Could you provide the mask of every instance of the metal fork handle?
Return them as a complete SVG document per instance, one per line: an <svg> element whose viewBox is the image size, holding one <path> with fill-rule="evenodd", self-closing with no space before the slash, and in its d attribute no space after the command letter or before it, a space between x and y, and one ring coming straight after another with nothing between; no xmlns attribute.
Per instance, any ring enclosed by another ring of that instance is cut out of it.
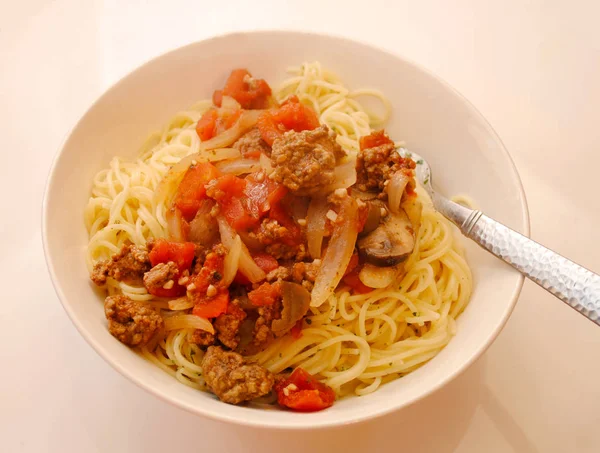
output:
<svg viewBox="0 0 600 453"><path fill-rule="evenodd" d="M473 210L453 202L435 193L433 199L436 209L458 226L463 234L473 240L486 250L505 261L524 275L600 326L600 276L517 232L477 210Z"/></svg>

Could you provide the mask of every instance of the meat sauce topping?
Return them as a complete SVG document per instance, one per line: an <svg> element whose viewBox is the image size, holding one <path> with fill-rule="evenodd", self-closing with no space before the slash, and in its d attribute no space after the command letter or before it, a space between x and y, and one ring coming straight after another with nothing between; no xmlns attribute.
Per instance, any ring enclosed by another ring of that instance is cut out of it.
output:
<svg viewBox="0 0 600 453"><path fill-rule="evenodd" d="M298 411L320 410L332 405L336 397L333 390L300 368L276 376L262 366L248 361L247 357L262 351L277 338L289 334L296 338L302 337L303 320L309 308L311 293L324 264L322 260L333 230L346 221L341 208L356 190L364 194L357 198L359 241L366 243L367 233L380 229L388 210L383 203L387 197L386 188L395 172L403 171L410 179L406 192L414 191L413 173L414 161L400 157L392 142L382 130L362 138L356 162L356 183L351 187L336 187L336 170L349 158L337 141L335 132L320 124L316 113L293 96L278 106L266 81L253 78L246 70L234 70L223 88L213 94L214 107L202 116L197 125L198 137L205 142L235 126L246 110L262 109L255 127L245 131L231 146L240 152L242 159L261 161L260 171L223 173L214 164L193 162L180 179L167 208L169 218L176 219L177 231L169 231L171 239L155 239L144 245L127 244L109 259L96 262L90 279L101 287L110 279L132 285L143 285L150 295L184 304L183 313L207 319L212 325L212 331L190 327L187 341L205 351L200 365L207 387L224 403L239 404L275 392L280 405ZM161 310L146 302L135 301L124 295L111 295L105 299L105 312L110 333L129 347L142 347L164 333L165 323ZM321 197L330 209L322 220L323 248L320 256L309 253L308 205L312 200ZM372 290L358 280L358 271L364 263L375 260L359 247L354 253L340 283L360 292ZM411 247L405 247L390 258L372 253L383 266L400 261L397 255L410 252ZM234 253L238 261L231 267Z"/></svg>

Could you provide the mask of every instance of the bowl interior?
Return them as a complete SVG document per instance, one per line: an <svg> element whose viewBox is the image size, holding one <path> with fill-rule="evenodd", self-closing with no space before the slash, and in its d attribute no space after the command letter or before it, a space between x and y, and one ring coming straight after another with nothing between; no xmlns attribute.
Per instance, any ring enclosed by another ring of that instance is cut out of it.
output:
<svg viewBox="0 0 600 453"><path fill-rule="evenodd" d="M380 50L340 38L290 32L258 32L227 35L187 46L156 58L121 80L97 101L74 128L55 161L48 184L44 205L43 231L46 257L57 292L67 312L84 337L111 365L139 385L164 399L193 412L233 422L272 427L319 427L349 423L385 413L413 402L438 388L460 372L480 355L496 336L511 312L522 283L521 275L472 244L466 244L469 263L474 273L475 289L470 304L458 320L458 334L441 353L422 368L364 397L343 399L326 411L306 414L232 406L220 402L211 395L186 387L112 338L106 329L101 300L90 284L84 260L87 235L83 222L83 210L88 198L93 176L116 155L133 157L148 134L159 128L174 114L211 95L213 90L220 87L232 68L247 67L253 74L266 79L274 86L286 77L285 68L318 59L325 67L338 73L350 88L369 87L380 89L389 97L394 109L392 118L386 129L395 140L406 140L407 147L426 157L432 166L436 183L446 194L465 193L473 197L483 211L521 232L528 233L528 221L524 195L516 170L498 138L482 116L463 98L443 82L411 63Z"/></svg>

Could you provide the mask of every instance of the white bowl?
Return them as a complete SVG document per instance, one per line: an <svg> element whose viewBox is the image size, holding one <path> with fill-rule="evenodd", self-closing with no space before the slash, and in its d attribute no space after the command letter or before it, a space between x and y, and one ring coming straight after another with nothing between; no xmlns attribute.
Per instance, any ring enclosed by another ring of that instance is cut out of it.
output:
<svg viewBox="0 0 600 453"><path fill-rule="evenodd" d="M507 151L489 124L471 104L447 84L411 62L364 44L329 36L292 32L267 31L251 33L236 33L192 44L155 58L119 81L95 102L74 128L54 161L47 185L43 208L43 239L48 268L61 302L80 333L109 364L141 387L169 402L194 413L229 422L270 428L315 428L352 423L384 414L411 404L443 386L473 363L490 345L506 322L515 304L523 282L521 275L472 244L467 244L468 261L474 273L475 287L470 304L458 320L458 332L447 347L422 368L366 396L343 399L327 410L308 414L234 406L222 403L213 396L185 386L114 339L107 330L100 296L92 289L84 260L84 252L88 239L83 220L83 211L90 194L92 178L115 155L134 156L148 134L159 128L174 114L201 99L207 98L221 85L232 68L246 67L275 86L285 77L285 68L306 61L318 60L341 77L349 87L377 87L388 96L394 107L393 118L386 128L392 137L406 141L407 147L426 157L432 166L437 184L446 194L465 193L471 195L486 213L525 234L529 228L525 196L517 172Z"/></svg>

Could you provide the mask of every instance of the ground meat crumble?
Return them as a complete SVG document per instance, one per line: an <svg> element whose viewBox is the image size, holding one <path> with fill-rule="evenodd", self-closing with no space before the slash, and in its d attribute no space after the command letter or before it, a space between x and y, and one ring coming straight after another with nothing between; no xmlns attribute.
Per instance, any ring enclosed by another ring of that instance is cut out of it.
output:
<svg viewBox="0 0 600 453"><path fill-rule="evenodd" d="M252 346L257 350L261 350L275 337L271 329L271 325L273 320L281 318L281 312L282 308L281 301L278 300L271 305L262 306L257 309L258 317L254 325Z"/></svg>
<svg viewBox="0 0 600 453"><path fill-rule="evenodd" d="M261 366L254 364L245 364L242 356L238 353L225 351L221 347L210 346L204 356L201 364L204 378L209 389L223 401L232 404L237 404L263 396L269 393L274 383L274 378L273 374Z"/></svg>
<svg viewBox="0 0 600 453"><path fill-rule="evenodd" d="M172 288L175 283L175 280L179 273L179 269L176 263L170 260L168 263L160 263L155 266L149 271L145 273L143 279L144 285L149 292L152 290L165 287L171 285Z"/></svg>
<svg viewBox="0 0 600 453"><path fill-rule="evenodd" d="M212 346L215 342L215 338L214 334L205 331L200 329L195 329L187 340L191 343L201 346Z"/></svg>
<svg viewBox="0 0 600 453"><path fill-rule="evenodd" d="M266 280L269 282L282 281L292 281L300 284L309 291L311 291L314 285L319 268L320 268L321 260L317 259L312 262L296 262L280 266L267 274Z"/></svg>
<svg viewBox="0 0 600 453"><path fill-rule="evenodd" d="M262 138L258 128L253 128L234 143L233 147L239 150L244 157L258 157L259 153L263 153L270 157L271 149L269 146Z"/></svg>
<svg viewBox="0 0 600 453"><path fill-rule="evenodd" d="M133 245L124 245L119 252L113 255L110 260L102 260L96 263L93 269L91 276L92 281L99 286L105 284L108 276L119 281L123 281L129 283L141 283L145 272L150 271L151 265L146 248Z"/></svg>
<svg viewBox="0 0 600 453"><path fill-rule="evenodd" d="M274 282L280 280L289 280L291 277L291 269L287 266L280 266L275 269L271 271L267 274L266 279L269 282Z"/></svg>
<svg viewBox="0 0 600 453"><path fill-rule="evenodd" d="M239 307L239 302L236 299L229 304L227 312L217 317L214 322L214 326L217 333L217 339L225 346L230 349L236 349L240 341L239 330L242 322L246 319L247 315L245 311Z"/></svg>
<svg viewBox="0 0 600 453"><path fill-rule="evenodd" d="M400 156L396 149L395 145L391 141L374 147L360 150L357 157L356 167L357 173L357 181L356 186L360 191L379 190L383 190L387 182L395 172L402 169L413 170L417 164L411 159L406 159Z"/></svg>
<svg viewBox="0 0 600 453"><path fill-rule="evenodd" d="M264 219L258 229L254 232L250 232L248 235L251 240L265 247L265 251L270 255L279 260L286 260L293 259L297 261L303 261L308 255L307 246L303 243L291 245L289 233L287 228L279 224L279 222L273 219Z"/></svg>
<svg viewBox="0 0 600 453"><path fill-rule="evenodd" d="M142 302L135 301L123 295L117 295L115 296L108 296L105 300L104 307L110 333L123 343L129 346L141 346L149 342L152 338L163 326L163 321L160 315L153 309Z"/></svg>
<svg viewBox="0 0 600 453"><path fill-rule="evenodd" d="M317 193L333 183L335 178L334 169L339 160L347 155L336 141L336 134L323 124L318 128L311 131L296 132L292 130L287 132L273 143L271 160L274 170L270 177L288 188L292 193L312 194Z"/></svg>

